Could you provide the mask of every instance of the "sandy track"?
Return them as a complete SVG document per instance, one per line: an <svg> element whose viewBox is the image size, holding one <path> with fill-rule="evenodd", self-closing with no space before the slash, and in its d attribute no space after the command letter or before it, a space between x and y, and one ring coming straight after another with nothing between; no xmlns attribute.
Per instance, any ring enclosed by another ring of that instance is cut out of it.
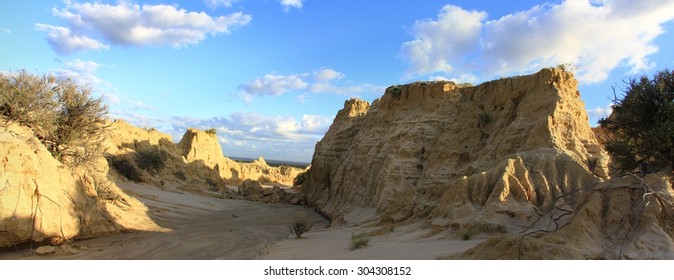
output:
<svg viewBox="0 0 674 280"><path fill-rule="evenodd" d="M69 253L59 252L52 255L40 256L34 255L28 250L9 250L0 252L0 259L256 259L267 253L267 247L276 241L287 238L290 234L288 226L292 223L297 215L306 214L317 223L316 228L327 226L327 220L306 207L283 204L265 204L240 200L229 200L183 192L175 192L167 191L151 186L135 184L120 184L121 188L130 195L135 196L150 208L150 215L157 224L170 230L170 232L132 232L86 240L75 241Z"/></svg>
<svg viewBox="0 0 674 280"><path fill-rule="evenodd" d="M168 191L152 186L139 184L121 183L121 188L147 205L150 210L149 216L159 225L166 228L169 232L130 232L91 239L74 241L71 246L63 246L53 254L38 256L27 249L19 250L10 249L0 252L0 259L51 259L92 260L124 259L175 260L188 259L195 260L218 259L283 259L287 260L308 259L356 260L361 259L432 259L464 251L483 241L479 239L465 241L449 236L439 235L424 237L428 232L420 229L418 223L394 228L384 234L370 237L368 246L355 250L350 249L351 234L373 232L375 228L348 226L328 228L328 220L307 207L284 204L266 204L241 200L229 200L181 191ZM316 225L299 240L291 236L288 227L298 215L307 215Z"/></svg>

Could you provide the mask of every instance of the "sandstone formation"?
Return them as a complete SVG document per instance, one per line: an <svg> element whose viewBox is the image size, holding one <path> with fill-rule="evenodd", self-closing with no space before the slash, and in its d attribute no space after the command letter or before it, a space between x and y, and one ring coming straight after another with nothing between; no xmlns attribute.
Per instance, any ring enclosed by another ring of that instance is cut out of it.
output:
<svg viewBox="0 0 674 280"><path fill-rule="evenodd" d="M147 208L137 200L128 196L107 178L108 166L102 156L88 167L74 168L63 165L53 157L28 128L0 121L0 154L3 160L0 169L0 247L6 247L30 241L60 244L74 238L91 237L126 230L140 230L159 231L163 229L154 223L146 214Z"/></svg>
<svg viewBox="0 0 674 280"><path fill-rule="evenodd" d="M139 173L140 181L162 186L169 184L178 185L203 191L203 186L208 186L212 190L219 190L224 189L226 185L237 185L247 179L255 180L265 183L291 186L294 178L302 169L287 166L271 167L261 158L251 163L240 163L223 156L216 134L193 128L187 130L177 145L170 136L152 129L140 129L120 120L116 120L110 124L111 136L107 143L108 151L113 160L125 160ZM138 158L147 153L158 155L164 164L161 168L145 170L137 165Z"/></svg>
<svg viewBox="0 0 674 280"><path fill-rule="evenodd" d="M389 87L383 97L372 104L354 99L347 101L323 139L316 146L311 169L303 186L307 202L332 219L334 223L367 223L384 224L423 221L424 226L436 232L451 232L476 234L513 233L525 230L546 217L562 203L570 213L581 213L589 203L579 203L594 199L604 203L602 196L586 191L609 179L608 165L609 159L598 143L591 129L573 74L557 69L544 69L533 75L500 79L475 86L457 85L451 82L418 83ZM583 219L581 214L569 215L574 218L563 222L582 220L584 224L598 221Z"/></svg>

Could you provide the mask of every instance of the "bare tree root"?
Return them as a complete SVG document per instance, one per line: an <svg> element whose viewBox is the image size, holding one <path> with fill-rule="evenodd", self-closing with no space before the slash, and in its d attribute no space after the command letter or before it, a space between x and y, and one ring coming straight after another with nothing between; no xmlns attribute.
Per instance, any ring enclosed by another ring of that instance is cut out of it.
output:
<svg viewBox="0 0 674 280"><path fill-rule="evenodd" d="M541 215L531 223L531 225L520 232L521 236L518 245L518 259L521 259L522 255L522 248L524 241L524 239L530 235L538 233L549 233L554 232L564 226L559 223L561 219L574 213L572 205L575 201L575 195L580 192L593 189L600 183L596 183L590 186L573 190L568 193L555 198L553 202L553 207L549 210ZM531 231L544 217L550 217L550 218L545 229L542 229ZM552 224L554 224L554 228L551 229ZM559 204L561 199L561 204Z"/></svg>
<svg viewBox="0 0 674 280"><path fill-rule="evenodd" d="M575 194L585 191L594 190L599 183L597 183L590 186L578 189L555 198L552 208L533 221L530 226L526 228L519 233L521 236L518 242L518 259L522 258L523 245L525 238L532 234L541 233L548 233L555 232L565 226L560 224L560 220L567 216L573 215L573 208L575 201ZM618 254L618 259L622 259L625 245L631 241L646 208L652 201L647 198L652 196L663 208L664 213L668 218L674 209L674 204L666 198L663 197L652 189L641 177L630 172L627 176L633 176L642 182L638 187L630 186L619 186L610 189L627 188L639 188L645 191L635 211L631 211L625 214L621 219L618 226L614 232L609 235L617 235L620 230L621 226L629 220L630 214L636 214L633 222L630 228L621 238L620 246ZM544 217L550 217L545 229L532 230ZM562 204L558 202L563 199Z"/></svg>
<svg viewBox="0 0 674 280"><path fill-rule="evenodd" d="M674 208L672 203L654 191L645 181L642 177L635 175L637 174L630 173L629 175L634 177L638 179L641 183L640 187L643 189L644 193L642 196L641 202L639 205L639 210L638 214L629 231L623 236L618 256L618 259L622 259L624 247L627 241L632 239L635 231L640 222L644 212L646 208L651 202L647 197L651 196L655 197L656 201L662 206L666 215L668 209L669 211Z"/></svg>

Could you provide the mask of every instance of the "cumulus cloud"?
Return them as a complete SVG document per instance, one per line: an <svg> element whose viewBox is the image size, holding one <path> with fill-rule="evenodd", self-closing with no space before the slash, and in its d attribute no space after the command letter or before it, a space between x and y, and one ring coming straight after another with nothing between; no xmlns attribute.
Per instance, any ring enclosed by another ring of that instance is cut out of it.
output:
<svg viewBox="0 0 674 280"><path fill-rule="evenodd" d="M606 79L611 70L619 66L628 66L634 72L650 68L654 64L648 60L648 56L659 51L653 40L664 32L662 24L673 19L674 2L666 0L629 1L625 0L567 0L557 4L543 4L493 20L487 20L487 13L480 11L469 11L451 4L443 7L436 19L417 21L411 29L414 40L403 43L400 56L409 64L408 76L436 74L441 73L446 76L458 76L469 73L487 78L524 72L565 63L575 64L579 80L586 82L599 82Z"/></svg>
<svg viewBox="0 0 674 280"><path fill-rule="evenodd" d="M292 8L301 9L303 6L303 0L281 0L279 1L285 11L289 11Z"/></svg>
<svg viewBox="0 0 674 280"><path fill-rule="evenodd" d="M60 54L69 54L77 51L86 50L98 50L109 49L109 46L89 37L75 33L68 28L64 27L37 23L34 27L38 30L47 32L47 40L53 50Z"/></svg>
<svg viewBox="0 0 674 280"><path fill-rule="evenodd" d="M247 103L252 102L254 98L258 96L271 95L275 96L294 91L305 93L323 93L353 96L365 93L380 92L384 89L379 86L368 84L358 84L336 85L335 82L343 78L344 74L333 69L325 68L311 73L306 73L286 75L268 74L243 84L239 86L239 96ZM301 93L298 97L302 103L307 99L307 95Z"/></svg>
<svg viewBox="0 0 674 280"><path fill-rule="evenodd" d="M115 5L99 3L68 3L67 7L61 9L53 8L52 14L67 21L69 27L55 26L44 24L36 24L36 28L48 32L48 39L54 50L61 54L67 54L75 51L91 49L104 49L109 47L100 41L115 45L129 46L164 45L179 47L197 43L203 40L209 35L228 34L234 28L248 24L252 16L239 12L217 17L211 16L203 12L192 12L169 5L154 5L148 4L140 5L122 1Z"/></svg>

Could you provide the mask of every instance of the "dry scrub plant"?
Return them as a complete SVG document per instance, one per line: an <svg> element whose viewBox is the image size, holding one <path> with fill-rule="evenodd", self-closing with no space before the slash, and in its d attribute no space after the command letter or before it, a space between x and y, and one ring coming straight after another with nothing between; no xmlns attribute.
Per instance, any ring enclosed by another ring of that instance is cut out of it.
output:
<svg viewBox="0 0 674 280"><path fill-rule="evenodd" d="M355 250L367 246L370 240L368 236L362 233L360 234L353 234L352 232L351 241L351 250Z"/></svg>
<svg viewBox="0 0 674 280"><path fill-rule="evenodd" d="M101 98L91 98L91 89L78 85L74 80L58 78L52 75L35 75L23 70L18 72L0 73L0 115L10 122L16 122L31 128L37 138L44 144L54 157L65 163L72 165L78 165L89 162L103 153L102 145L105 129L105 116L107 112L107 107L103 105Z"/></svg>
<svg viewBox="0 0 674 280"><path fill-rule="evenodd" d="M305 215L295 216L295 221L294 223L290 225L290 231L295 237L299 239L306 232L310 231L313 225L312 223L308 222L308 217Z"/></svg>

